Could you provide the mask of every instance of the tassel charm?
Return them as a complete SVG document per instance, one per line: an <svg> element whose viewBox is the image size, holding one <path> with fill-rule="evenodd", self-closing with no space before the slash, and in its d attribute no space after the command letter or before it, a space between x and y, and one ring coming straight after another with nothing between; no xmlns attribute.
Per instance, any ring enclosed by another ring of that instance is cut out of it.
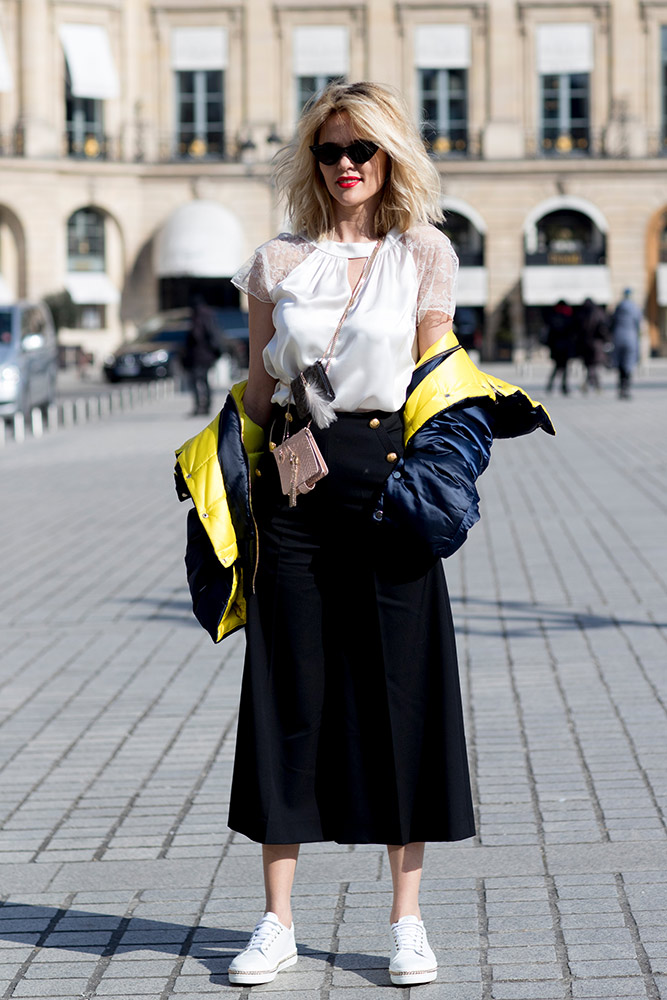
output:
<svg viewBox="0 0 667 1000"><path fill-rule="evenodd" d="M291 471L291 475L289 497L289 507L295 507L297 502L297 479L299 459L297 455L291 453L290 457Z"/></svg>

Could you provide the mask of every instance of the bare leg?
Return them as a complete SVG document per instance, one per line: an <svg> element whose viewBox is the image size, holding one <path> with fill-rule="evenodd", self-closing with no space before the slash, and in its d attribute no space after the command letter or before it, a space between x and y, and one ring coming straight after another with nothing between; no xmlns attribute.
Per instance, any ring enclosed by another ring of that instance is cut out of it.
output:
<svg viewBox="0 0 667 1000"><path fill-rule="evenodd" d="M263 863L266 900L266 911L275 913L281 923L287 927L291 926L292 922L291 901L291 894L300 844L291 845L263 845Z"/></svg>
<svg viewBox="0 0 667 1000"><path fill-rule="evenodd" d="M407 915L413 915L420 919L419 898L419 890L422 872L425 844L421 842L414 842L403 846L388 845L387 848L393 884L393 903L390 918L392 923Z"/></svg>

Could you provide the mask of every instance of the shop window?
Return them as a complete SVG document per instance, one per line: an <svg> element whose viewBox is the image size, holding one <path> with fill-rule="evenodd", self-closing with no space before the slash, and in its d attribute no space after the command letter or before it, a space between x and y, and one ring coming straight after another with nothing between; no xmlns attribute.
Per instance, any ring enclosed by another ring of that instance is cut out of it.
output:
<svg viewBox="0 0 667 1000"><path fill-rule="evenodd" d="M75 305L76 327L81 329L94 330L104 329L106 326L106 306L101 304L87 304L85 305Z"/></svg>
<svg viewBox="0 0 667 1000"><path fill-rule="evenodd" d="M68 272L86 271L99 272L105 272L105 223L104 216L99 212L93 209L80 209L69 218L67 230Z"/></svg>
<svg viewBox="0 0 667 1000"><path fill-rule="evenodd" d="M606 263L606 244L605 237L589 216L576 210L562 209L545 215L536 225L537 244L533 252L526 252L526 265L574 266L585 265L600 265Z"/></svg>
<svg viewBox="0 0 667 1000"><path fill-rule="evenodd" d="M436 155L465 154L468 148L468 85L466 69L432 69L420 68L418 72L418 86L421 111L421 125L422 135L430 151Z"/></svg>

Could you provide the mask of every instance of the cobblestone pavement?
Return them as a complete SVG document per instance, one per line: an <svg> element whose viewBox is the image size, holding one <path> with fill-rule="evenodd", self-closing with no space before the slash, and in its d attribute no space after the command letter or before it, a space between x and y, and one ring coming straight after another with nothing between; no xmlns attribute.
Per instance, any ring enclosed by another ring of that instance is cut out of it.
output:
<svg viewBox="0 0 667 1000"><path fill-rule="evenodd" d="M666 367L657 365L640 379L631 402L617 400L609 377L602 395L554 395L550 404L560 434L496 443L491 467L482 480L483 520L447 567L457 625L479 832L474 842L428 847L422 909L440 964L438 983L401 991L390 986L387 973L389 874L382 848L315 845L304 848L297 877L295 918L301 957L296 967L252 992L308 1000L370 1000L400 993L408 1000L528 1000L667 997L667 725L667 567ZM5 449L0 456L3 657L0 672L0 997L192 998L207 994L251 993L228 985L224 969L262 911L259 850L225 826L243 645L242 633L215 647L191 616L182 563L185 517L172 488L172 449L196 430L185 396L150 404L144 409ZM542 395L544 369L502 373Z"/></svg>

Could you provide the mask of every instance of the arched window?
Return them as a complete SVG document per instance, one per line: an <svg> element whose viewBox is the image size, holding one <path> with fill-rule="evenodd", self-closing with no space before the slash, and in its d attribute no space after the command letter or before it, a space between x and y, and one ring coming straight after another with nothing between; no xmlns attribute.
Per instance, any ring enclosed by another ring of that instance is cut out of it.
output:
<svg viewBox="0 0 667 1000"><path fill-rule="evenodd" d="M85 208L77 211L69 218L67 226L68 272L86 271L105 272L105 222L103 214L93 208Z"/></svg>
<svg viewBox="0 0 667 1000"><path fill-rule="evenodd" d="M484 262L484 236L466 216L450 210L444 210L444 221L437 227L450 238L459 258L460 266L465 267L483 266Z"/></svg>
<svg viewBox="0 0 667 1000"><path fill-rule="evenodd" d="M95 284L99 279L95 276L104 274L106 267L105 228L105 219L102 213L92 208L86 208L76 211L69 219L67 225L67 267L68 275L67 286L75 306L75 327L94 330L104 328L106 324L106 305L108 300L99 294Z"/></svg>
<svg viewBox="0 0 667 1000"><path fill-rule="evenodd" d="M526 265L595 265L606 264L606 244L605 237L591 218L582 212L571 209L560 209L543 216L537 224L537 245L533 253L526 250Z"/></svg>

